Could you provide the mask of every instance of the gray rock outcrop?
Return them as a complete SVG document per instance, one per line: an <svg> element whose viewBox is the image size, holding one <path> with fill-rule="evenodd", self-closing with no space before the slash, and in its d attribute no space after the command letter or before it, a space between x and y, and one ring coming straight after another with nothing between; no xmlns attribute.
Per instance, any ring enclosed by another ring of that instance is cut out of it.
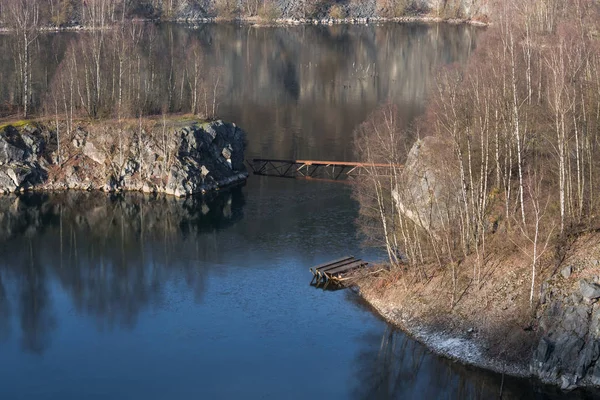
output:
<svg viewBox="0 0 600 400"><path fill-rule="evenodd" d="M116 191L131 190L150 192L161 192L181 197L197 193L203 193L246 180L248 174L244 165L245 133L234 124L219 121L202 123L197 121L179 121L140 132L135 129L108 123L100 128L96 126L81 127L75 130L70 140L61 139L63 144L59 151L56 132L41 125L28 125L21 130L8 126L0 131L0 192L8 193L32 189L53 190L71 189Z"/></svg>
<svg viewBox="0 0 600 400"><path fill-rule="evenodd" d="M581 385L589 384L600 385L600 304L594 301L600 296L600 286L582 279L572 294L570 289L561 288L555 283L548 302L539 318L539 327L541 338L533 352L533 356L530 366L531 373L545 382L560 385L562 389L571 389Z"/></svg>
<svg viewBox="0 0 600 400"><path fill-rule="evenodd" d="M42 182L46 174L44 170L39 166L38 158L44 148L44 139L41 137L41 133L34 129L26 127L22 133L9 125L0 133L0 191L9 192L14 192L22 189L26 189Z"/></svg>
<svg viewBox="0 0 600 400"><path fill-rule="evenodd" d="M429 136L417 141L410 150L401 176L399 186L392 190L392 195L399 212L407 216L411 221L435 236L444 227L445 221L456 220L455 215L458 209L459 202L460 184L457 178L456 167L452 161L456 158L452 153L452 145L445 138L434 136Z"/></svg>
<svg viewBox="0 0 600 400"><path fill-rule="evenodd" d="M580 291L583 298L587 300L591 300L595 299L600 298L600 285L593 283L587 282L586 280L582 280L579 282L580 286Z"/></svg>

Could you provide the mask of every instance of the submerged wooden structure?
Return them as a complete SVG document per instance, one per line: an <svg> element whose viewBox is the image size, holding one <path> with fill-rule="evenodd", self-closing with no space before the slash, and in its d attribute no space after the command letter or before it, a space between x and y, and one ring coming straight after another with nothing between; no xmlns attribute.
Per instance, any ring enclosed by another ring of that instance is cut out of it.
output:
<svg viewBox="0 0 600 400"><path fill-rule="evenodd" d="M255 175L272 176L290 178L312 178L317 179L340 180L353 179L359 176L366 174L368 170L376 169L381 170L383 174L393 166L389 164L385 164L353 162L328 161L306 160L255 159L254 159L250 162L247 162L251 169Z"/></svg>
<svg viewBox="0 0 600 400"><path fill-rule="evenodd" d="M338 285L346 279L346 274L359 268L367 267L369 264L361 259L357 259L352 256L348 256L312 267L308 270L312 271L313 277L311 283L319 286L323 283L325 288L332 283Z"/></svg>

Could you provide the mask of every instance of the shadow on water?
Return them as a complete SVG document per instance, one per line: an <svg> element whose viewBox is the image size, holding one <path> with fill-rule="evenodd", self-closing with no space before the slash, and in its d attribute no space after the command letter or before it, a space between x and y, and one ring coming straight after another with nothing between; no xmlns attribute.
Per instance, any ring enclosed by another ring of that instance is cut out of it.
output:
<svg viewBox="0 0 600 400"><path fill-rule="evenodd" d="M68 192L47 194L31 193L0 198L0 255L0 341L7 338L10 332L10 315L15 313L19 322L23 349L35 353L43 353L48 346L50 334L56 326L51 299L49 295L50 276L57 277L62 289L70 295L77 312L94 316L99 327L119 326L132 329L140 312L162 301L163 286L172 279L182 276L198 301L203 297L205 279L211 268L197 268L198 264L210 257L216 250L211 247L212 241L198 239L229 227L242 219L245 201L241 186L228 191L206 197L198 196L181 199L166 196L135 193L115 194L80 192ZM193 263L182 261L178 254L187 254L194 259ZM9 304L8 287L17 292L12 298L16 304Z"/></svg>

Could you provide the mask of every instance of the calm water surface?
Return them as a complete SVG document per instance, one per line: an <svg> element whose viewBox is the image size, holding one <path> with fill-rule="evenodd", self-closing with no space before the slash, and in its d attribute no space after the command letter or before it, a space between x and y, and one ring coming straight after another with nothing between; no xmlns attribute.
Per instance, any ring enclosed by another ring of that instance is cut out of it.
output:
<svg viewBox="0 0 600 400"><path fill-rule="evenodd" d="M387 325L350 291L323 291L309 286L309 266L348 254L373 260L383 257L379 250L362 248L354 223L358 209L346 184L251 177L246 186L209 198L178 199L130 194L116 196L94 193L31 194L0 199L0 399L84 399L247 398L298 399L312 398L411 399L497 398L502 385L505 399L554 398L561 394L527 381L508 379L437 358L419 344ZM208 25L198 30L176 28L178 36L197 35L214 57L207 59L226 68L226 94L220 107L221 115L248 130L249 156L352 160L352 129L378 104L389 100L399 105L408 122L422 110L426 88L438 66L465 60L471 52L477 32L470 27L405 25L333 27L256 28ZM69 41L70 35L55 35L46 40ZM1 73L10 76L8 66Z"/></svg>

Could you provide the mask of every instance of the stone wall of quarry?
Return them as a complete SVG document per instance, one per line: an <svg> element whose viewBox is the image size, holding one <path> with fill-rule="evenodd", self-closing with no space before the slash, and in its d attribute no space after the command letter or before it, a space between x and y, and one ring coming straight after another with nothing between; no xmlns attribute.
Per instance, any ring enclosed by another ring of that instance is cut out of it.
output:
<svg viewBox="0 0 600 400"><path fill-rule="evenodd" d="M18 128L10 124L0 129L0 192L9 193L30 190L62 190L69 189L115 191L135 191L164 193L181 197L198 193L204 193L243 181L249 176L244 165L245 132L234 124L219 121L207 122L189 120L185 121L154 122L146 123L142 126L115 122L84 124L67 129L64 124L24 123Z"/></svg>

